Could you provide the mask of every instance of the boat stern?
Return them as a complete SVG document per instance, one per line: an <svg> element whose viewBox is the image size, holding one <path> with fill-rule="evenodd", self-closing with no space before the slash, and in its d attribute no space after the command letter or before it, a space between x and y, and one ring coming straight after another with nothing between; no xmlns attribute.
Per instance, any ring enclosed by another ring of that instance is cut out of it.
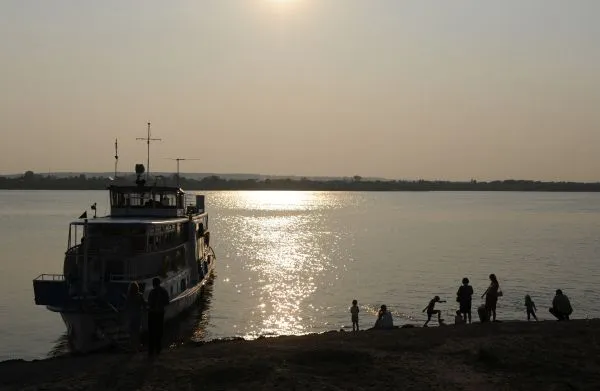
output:
<svg viewBox="0 0 600 391"><path fill-rule="evenodd" d="M65 279L64 275L56 274L42 274L33 280L34 296L36 305L43 305L53 307L65 307L69 305L72 300L70 293L70 288L69 284Z"/></svg>

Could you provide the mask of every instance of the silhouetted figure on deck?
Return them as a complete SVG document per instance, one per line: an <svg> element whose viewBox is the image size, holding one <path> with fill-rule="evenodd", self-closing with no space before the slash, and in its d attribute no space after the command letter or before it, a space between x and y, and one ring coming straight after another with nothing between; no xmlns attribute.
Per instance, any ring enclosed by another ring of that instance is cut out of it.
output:
<svg viewBox="0 0 600 391"><path fill-rule="evenodd" d="M154 278L152 282L153 288L149 294L148 299L148 330L149 348L148 353L151 357L154 354L160 354L164 324L164 314L165 308L169 303L169 296L167 291L161 286L161 282L159 278Z"/></svg>
<svg viewBox="0 0 600 391"><path fill-rule="evenodd" d="M374 327L376 329L391 329L394 327L393 324L393 319L392 315L387 309L386 305L382 305L378 313L377 319L375 324Z"/></svg>
<svg viewBox="0 0 600 391"><path fill-rule="evenodd" d="M571 315L573 310L570 302L567 296L563 294L562 290L558 289L552 303L552 308L549 309L549 312L556 317L559 321L564 320L569 320L570 315Z"/></svg>
<svg viewBox="0 0 600 391"><path fill-rule="evenodd" d="M487 318L495 322L496 320L496 309L497 305L498 297L502 295L500 290L499 283L495 274L490 274L489 278L491 282L490 286L488 287L481 297L484 298L485 296L485 305L487 313Z"/></svg>
<svg viewBox="0 0 600 391"><path fill-rule="evenodd" d="M435 296L423 310L422 312L428 311L427 312L428 318L423 327L427 327L433 315L436 314L438 315L438 321L439 325L443 325L443 321L441 318L441 312L440 310L436 310L435 307L436 303L444 303L447 301L440 300L440 296Z"/></svg>
<svg viewBox="0 0 600 391"><path fill-rule="evenodd" d="M472 320L471 313L472 302L473 288L469 284L469 279L465 277L462 281L462 285L459 288L457 292L457 301L459 304L459 311L466 323L467 319L470 324Z"/></svg>
<svg viewBox="0 0 600 391"><path fill-rule="evenodd" d="M533 317L537 322L538 320L536 314L537 309L530 295L526 295L525 298L525 303L527 314L527 320L530 321L530 319L533 315Z"/></svg>

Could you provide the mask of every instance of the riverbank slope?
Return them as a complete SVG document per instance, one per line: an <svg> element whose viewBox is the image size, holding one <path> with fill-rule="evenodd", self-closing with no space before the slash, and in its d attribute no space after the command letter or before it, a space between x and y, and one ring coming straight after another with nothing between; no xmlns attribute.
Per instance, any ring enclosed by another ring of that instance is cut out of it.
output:
<svg viewBox="0 0 600 391"><path fill-rule="evenodd" d="M106 389L149 390L221 390L225 389L250 390L391 390L600 390L600 320L566 322L547 321L536 323L517 322L424 328L411 328L386 331L339 332L293 337L263 338L252 341L234 340L187 345L166 351L152 362L142 353L133 355L122 353L62 357L32 362L8 361L0 364L0 390L102 390Z"/></svg>

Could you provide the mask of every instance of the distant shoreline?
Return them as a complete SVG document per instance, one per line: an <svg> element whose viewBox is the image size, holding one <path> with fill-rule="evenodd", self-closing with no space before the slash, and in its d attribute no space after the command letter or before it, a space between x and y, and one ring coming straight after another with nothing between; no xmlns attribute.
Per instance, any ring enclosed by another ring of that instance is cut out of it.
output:
<svg viewBox="0 0 600 391"><path fill-rule="evenodd" d="M551 182L524 180L463 181L397 180L364 180L360 177L329 180L318 180L303 178L297 179L228 179L213 175L199 179L191 179L184 177L179 178L179 185L186 190L197 191L285 190L294 191L344 191L397 192L465 191L480 192L500 191L509 192L600 192L600 182ZM0 190L105 190L109 184L133 184L136 178L132 176L119 178L116 182L106 177L89 177L82 174L77 176L59 177L39 175L29 171L22 176L16 177L0 177ZM150 179L149 184L173 186L177 185L177 177L173 176Z"/></svg>
<svg viewBox="0 0 600 391"><path fill-rule="evenodd" d="M441 190L393 190L357 189L331 189L321 188L317 189L303 188L296 189L262 188L258 189L254 188L250 189L246 188L212 188L208 189L202 188L183 188L186 192L217 191L247 191L251 192L270 191L292 192L299 191L328 192L361 192L384 193L430 193L434 192L475 193L598 193L600 190L516 190L512 189L500 190L496 189L492 190L451 190L447 189ZM30 191L97 191L106 190L106 187L100 188L4 188L0 187L0 191L21 191L25 190Z"/></svg>

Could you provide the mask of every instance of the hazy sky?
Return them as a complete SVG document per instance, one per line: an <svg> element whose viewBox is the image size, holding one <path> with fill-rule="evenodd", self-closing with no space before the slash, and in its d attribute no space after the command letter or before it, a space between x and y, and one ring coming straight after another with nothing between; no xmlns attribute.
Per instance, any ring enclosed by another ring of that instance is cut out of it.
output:
<svg viewBox="0 0 600 391"><path fill-rule="evenodd" d="M112 171L114 138L119 138L121 170L132 170L135 162L146 162L145 144L134 139L145 136L147 121L153 123L153 135L165 140L152 146L152 170L175 171L175 163L165 157L203 158L183 163L181 171L313 175L358 175L397 178L489 179L498 178L600 180L600 0L436 0L223 0L163 1L1 0L0 7L0 173L64 171Z"/></svg>

